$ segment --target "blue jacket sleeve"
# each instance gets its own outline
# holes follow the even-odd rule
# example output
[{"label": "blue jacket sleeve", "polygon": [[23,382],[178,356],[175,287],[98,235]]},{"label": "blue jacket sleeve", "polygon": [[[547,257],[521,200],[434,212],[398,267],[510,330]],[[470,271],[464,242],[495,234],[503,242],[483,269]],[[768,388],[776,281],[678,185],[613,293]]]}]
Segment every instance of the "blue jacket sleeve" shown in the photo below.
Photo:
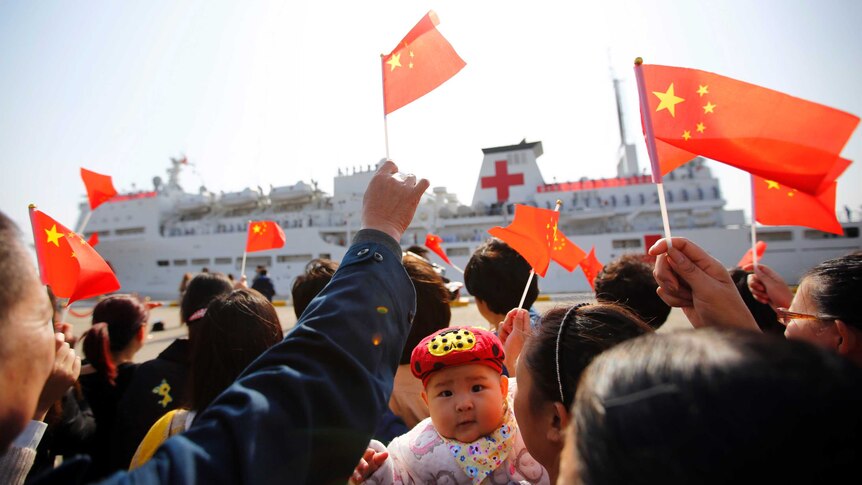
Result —
[{"label": "blue jacket sleeve", "polygon": [[415,291],[401,264],[401,254],[395,240],[375,231],[365,231],[358,234],[330,283],[311,303],[296,326],[283,341],[266,352],[248,367],[236,382],[223,393],[198,417],[190,430],[167,441],[146,465],[130,473],[118,473],[103,483],[198,483],[227,484],[250,483],[345,483],[366,447],[388,402],[396,369],[415,309]]}]

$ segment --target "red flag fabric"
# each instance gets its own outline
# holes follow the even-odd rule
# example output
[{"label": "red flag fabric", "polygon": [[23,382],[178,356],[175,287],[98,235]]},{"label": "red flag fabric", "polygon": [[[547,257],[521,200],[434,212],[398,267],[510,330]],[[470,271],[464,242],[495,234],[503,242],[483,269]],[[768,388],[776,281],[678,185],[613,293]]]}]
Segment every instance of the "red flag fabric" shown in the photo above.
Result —
[{"label": "red flag fabric", "polygon": [[594,292],[594,281],[604,266],[597,258],[595,254],[595,247],[593,246],[590,252],[582,262],[581,260],[580,266],[584,273],[589,284]]},{"label": "red flag fabric", "polygon": [[835,234],[843,234],[843,228],[836,217],[835,206],[837,182],[833,182],[827,189],[818,195],[811,195],[780,184],[776,181],[768,180],[753,176],[754,198],[756,220],[762,224],[769,225],[794,225],[807,227]]},{"label": "red flag fabric", "polygon": [[452,266],[452,264],[445,252],[440,245],[442,243],[442,239],[440,236],[430,233],[426,234],[425,246],[436,254],[448,264]]},{"label": "red flag fabric", "polygon": [[80,173],[86,189],[89,201],[90,209],[93,210],[103,203],[116,196],[117,192],[113,185],[111,177],[109,176],[90,171],[84,168],[80,168]]},{"label": "red flag fabric", "polygon": [[50,287],[56,296],[62,298],[69,298],[69,304],[75,301],[115,291],[120,288],[120,284],[111,268],[93,248],[80,236],[57,222],[46,214],[32,207],[30,213],[35,245],[42,282]]},{"label": "red flag fabric", "polygon": [[550,262],[550,241],[548,237],[548,233],[551,227],[556,227],[560,213],[554,211],[516,204],[513,222],[504,228],[499,226],[491,228],[488,232],[493,236],[503,240],[526,260],[537,274],[544,277]]},{"label": "red flag fabric", "polygon": [[99,233],[95,232],[91,234],[92,235],[88,238],[87,242],[91,247],[95,247],[99,242],[98,234]]},{"label": "red flag fabric", "polygon": [[728,164],[769,180],[773,180],[810,194],[819,194],[840,176],[839,155],[859,122],[857,116],[769,89],[700,70],[656,65],[642,65],[643,73],[661,170],[664,174],[700,155]]},{"label": "red flag fabric", "polygon": [[[750,264],[753,264],[755,260],[755,256],[752,251],[752,249],[748,249],[736,266],[742,268]],[[755,245],[756,255],[756,260],[759,261],[761,260],[767,248],[767,244],[763,241],[757,241]]]},{"label": "red flag fabric", "polygon": [[466,65],[448,42],[436,28],[439,22],[435,11],[429,11],[389,54],[382,56],[384,103],[384,114],[386,115],[406,105],[431,91],[453,76]]},{"label": "red flag fabric", "polygon": [[275,221],[251,221],[248,226],[248,231],[246,252],[254,252],[280,248],[284,246],[286,239],[284,232]]}]

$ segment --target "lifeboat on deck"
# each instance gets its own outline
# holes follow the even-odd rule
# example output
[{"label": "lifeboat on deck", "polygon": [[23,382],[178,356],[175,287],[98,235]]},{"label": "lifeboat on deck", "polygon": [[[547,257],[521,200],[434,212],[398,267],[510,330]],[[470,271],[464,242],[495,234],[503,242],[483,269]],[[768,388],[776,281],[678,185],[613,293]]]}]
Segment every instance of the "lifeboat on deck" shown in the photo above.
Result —
[{"label": "lifeboat on deck", "polygon": [[260,193],[249,188],[243,190],[238,192],[225,193],[220,196],[219,203],[224,207],[233,209],[251,207],[256,206],[260,198]]},{"label": "lifeboat on deck", "polygon": [[301,181],[300,181],[295,184],[288,186],[283,186],[272,188],[269,194],[270,200],[274,203],[281,203],[290,202],[295,203],[310,200],[313,194],[313,190],[312,186]]},{"label": "lifeboat on deck", "polygon": [[175,207],[178,212],[187,214],[205,212],[209,210],[211,202],[211,196],[202,194],[184,194],[177,202]]}]

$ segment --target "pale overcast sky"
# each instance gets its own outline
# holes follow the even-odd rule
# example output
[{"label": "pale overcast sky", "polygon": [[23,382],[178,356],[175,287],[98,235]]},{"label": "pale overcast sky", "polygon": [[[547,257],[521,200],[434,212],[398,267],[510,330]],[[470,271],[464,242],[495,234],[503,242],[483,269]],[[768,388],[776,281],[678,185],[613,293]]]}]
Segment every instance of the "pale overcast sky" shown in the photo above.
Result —
[{"label": "pale overcast sky", "polygon": [[[481,148],[527,141],[543,141],[545,155],[538,161],[546,182],[614,176],[619,137],[610,72],[622,77],[629,136],[643,148],[631,63],[637,55],[652,63],[699,68],[754,83],[860,115],[862,111],[862,1],[606,1],[600,2],[448,0],[319,1],[51,1],[0,0],[0,208],[28,229],[27,204],[32,202],[67,225],[74,226],[83,189],[77,170],[81,167],[112,175],[118,189],[149,189],[153,175],[163,176],[171,157],[185,153],[195,165],[180,181],[192,193],[203,183],[214,192],[315,180],[329,192],[338,167],[372,164],[384,156],[379,54],[390,50],[430,8],[438,12],[441,30],[468,65],[433,93],[389,115],[391,155],[403,170],[429,178],[433,186],[447,186],[469,204],[482,158]],[[862,200],[862,139],[858,129],[842,154],[856,162],[839,181],[838,208],[849,205],[859,214]],[[750,201],[746,174],[715,163],[729,208],[746,208]],[[649,164],[642,148],[641,166]]]}]

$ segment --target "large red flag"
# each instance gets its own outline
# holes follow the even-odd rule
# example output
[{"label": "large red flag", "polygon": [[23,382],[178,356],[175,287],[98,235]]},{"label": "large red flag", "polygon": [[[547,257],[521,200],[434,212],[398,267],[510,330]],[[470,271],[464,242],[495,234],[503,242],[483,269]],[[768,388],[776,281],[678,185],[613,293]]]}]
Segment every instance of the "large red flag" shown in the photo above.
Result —
[{"label": "large red flag", "polygon": [[50,286],[55,295],[61,298],[69,298],[69,304],[75,301],[115,291],[120,288],[120,284],[111,268],[101,257],[82,237],[57,222],[49,216],[31,206],[31,221],[34,237],[34,243],[39,264],[41,280],[45,284]]},{"label": "large red flag", "polygon": [[592,247],[590,252],[584,260],[580,264],[590,286],[594,291],[594,281],[603,268],[604,265],[598,260],[595,254],[595,247]]},{"label": "large red flag", "polygon": [[246,250],[248,252],[254,252],[280,248],[284,246],[286,239],[284,232],[275,221],[253,221],[249,223]]},{"label": "large red flag", "polygon": [[767,243],[763,241],[757,241],[755,245],[756,255],[752,249],[748,249],[736,266],[742,268],[746,266],[755,262],[755,258],[756,256],[756,261],[760,261],[765,253],[765,251],[767,248]]},{"label": "large red flag", "polygon": [[445,252],[440,245],[442,243],[442,239],[440,236],[430,233],[426,234],[425,246],[436,254],[448,264],[451,266],[452,264]]},{"label": "large red flag", "polygon": [[388,55],[382,56],[384,103],[384,114],[386,115],[406,105],[431,91],[453,76],[465,66],[465,62],[461,59],[448,42],[436,28],[439,22],[437,15],[430,10]]},{"label": "large red flag", "polygon": [[843,234],[843,229],[835,214],[835,205],[837,182],[833,182],[825,191],[815,196],[782,185],[776,181],[768,180],[753,176],[753,191],[756,219],[760,224],[771,225],[794,225],[807,227],[835,234]]},{"label": "large red flag", "polygon": [[643,74],[662,175],[700,155],[731,165],[761,177],[787,185],[810,194],[818,194],[834,182],[846,166],[841,166],[839,155],[859,122],[857,116],[769,89],[700,70],[656,65],[643,65]]},{"label": "large red flag", "polygon": [[109,176],[90,171],[82,167],[80,171],[82,179],[86,188],[87,193],[91,210],[95,210],[98,206],[116,196],[117,192],[113,185],[111,177]]}]

